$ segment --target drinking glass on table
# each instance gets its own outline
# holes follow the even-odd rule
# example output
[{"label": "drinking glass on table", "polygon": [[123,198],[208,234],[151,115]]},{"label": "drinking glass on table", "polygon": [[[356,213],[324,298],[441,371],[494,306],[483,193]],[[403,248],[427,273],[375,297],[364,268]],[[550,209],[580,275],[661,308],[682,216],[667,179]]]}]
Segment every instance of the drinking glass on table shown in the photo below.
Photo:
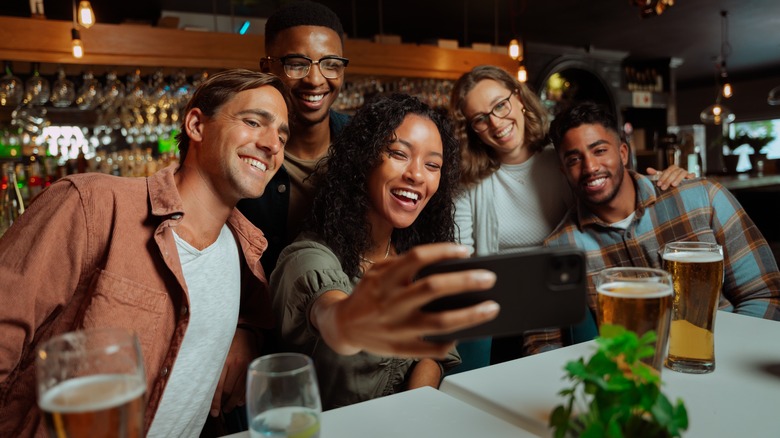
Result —
[{"label": "drinking glass on table", "polygon": [[90,437],[143,437],[146,381],[140,345],[134,333],[122,329],[104,328],[65,333],[48,340],[39,350],[37,361],[38,404],[44,414],[47,429],[51,437],[67,437],[71,438]]},{"label": "drinking glass on table", "polygon": [[664,362],[669,332],[673,289],[670,275],[664,269],[619,267],[601,270],[595,277],[595,283],[598,294],[598,323],[600,327],[606,324],[622,326],[634,332],[640,337],[652,330],[657,336],[654,356],[642,360],[660,373]]},{"label": "drinking glass on table", "polygon": [[319,438],[321,405],[316,375],[312,360],[306,355],[295,353],[280,353],[262,356],[251,363],[248,370],[246,405],[251,438]]},{"label": "drinking glass on table", "polygon": [[669,352],[666,362],[666,366],[676,371],[699,374],[713,372],[715,367],[714,344],[714,323],[723,281],[724,267],[722,246],[714,243],[686,241],[669,243],[664,246],[662,256],[666,270],[670,272],[674,285],[674,295]]}]

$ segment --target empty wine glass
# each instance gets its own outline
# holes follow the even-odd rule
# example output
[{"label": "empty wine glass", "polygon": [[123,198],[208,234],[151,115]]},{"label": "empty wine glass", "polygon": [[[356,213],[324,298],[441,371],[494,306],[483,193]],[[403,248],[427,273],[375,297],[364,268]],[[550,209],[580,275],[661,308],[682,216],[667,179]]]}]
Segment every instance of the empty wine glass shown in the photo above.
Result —
[{"label": "empty wine glass", "polygon": [[140,69],[136,69],[134,72],[128,75],[125,99],[124,104],[128,107],[141,107],[147,94],[147,87],[141,78]]},{"label": "empty wine glass", "polygon": [[0,106],[15,107],[22,103],[24,95],[24,85],[22,81],[12,73],[11,62],[5,61],[5,75],[0,80]]},{"label": "empty wine glass", "polygon": [[75,102],[78,107],[83,110],[87,110],[94,109],[98,104],[102,95],[102,87],[98,80],[94,78],[92,71],[86,71],[83,75],[83,82],[76,97]]},{"label": "empty wine glass", "polygon": [[106,75],[106,83],[102,95],[101,104],[102,108],[107,110],[116,108],[121,105],[125,96],[125,87],[121,80],[118,79],[116,71],[111,70]]},{"label": "empty wine glass", "polygon": [[75,87],[72,81],[67,78],[63,67],[59,66],[57,74],[57,79],[52,86],[51,97],[50,99],[54,107],[62,108],[70,106],[74,102],[76,95]]},{"label": "empty wine glass", "polygon": [[39,70],[39,63],[33,63],[33,73],[31,77],[29,77],[25,83],[25,93],[24,102],[33,105],[44,105],[49,101],[51,89],[49,81],[40,75]]}]

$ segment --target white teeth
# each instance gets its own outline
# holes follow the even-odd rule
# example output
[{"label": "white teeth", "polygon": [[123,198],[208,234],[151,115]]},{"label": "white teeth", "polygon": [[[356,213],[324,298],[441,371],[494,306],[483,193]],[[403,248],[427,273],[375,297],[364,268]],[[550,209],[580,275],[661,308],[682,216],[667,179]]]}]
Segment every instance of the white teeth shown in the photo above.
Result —
[{"label": "white teeth", "polygon": [[397,189],[392,191],[392,193],[396,195],[405,197],[410,199],[416,201],[419,199],[419,195],[413,192]]},{"label": "white teeth", "polygon": [[301,97],[305,100],[311,102],[317,102],[321,101],[324,97],[324,94],[318,94],[316,95],[302,95]]},{"label": "white teeth", "polygon": [[265,164],[260,161],[250,158],[242,158],[242,162],[243,161],[248,164],[263,171],[267,171],[267,167]]},{"label": "white teeth", "polygon": [[592,181],[588,182],[586,185],[590,187],[594,187],[600,185],[604,182],[606,178],[602,177]]},{"label": "white teeth", "polygon": [[504,129],[498,133],[496,135],[497,138],[502,138],[508,135],[512,128],[512,125],[510,124]]}]

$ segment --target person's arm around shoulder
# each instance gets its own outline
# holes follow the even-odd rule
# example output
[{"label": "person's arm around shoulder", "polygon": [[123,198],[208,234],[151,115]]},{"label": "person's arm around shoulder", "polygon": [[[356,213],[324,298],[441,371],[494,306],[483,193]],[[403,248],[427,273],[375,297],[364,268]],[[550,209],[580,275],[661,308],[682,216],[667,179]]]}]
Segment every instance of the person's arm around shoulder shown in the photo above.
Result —
[{"label": "person's arm around shoulder", "polygon": [[493,301],[486,301],[467,308],[442,312],[424,312],[420,308],[435,298],[467,291],[489,289],[495,282],[495,273],[483,270],[474,270],[428,276],[415,281],[416,274],[423,267],[441,260],[468,257],[468,249],[464,246],[444,243],[419,246],[402,255],[378,262],[366,273],[350,295],[337,291],[329,291],[321,295],[312,305],[309,318],[330,348],[340,354],[349,355],[364,351],[383,356],[444,358],[455,343],[437,343],[424,340],[423,336],[446,333],[480,324],[496,317],[500,307]]},{"label": "person's arm around shoulder", "polygon": [[671,187],[678,187],[681,182],[686,179],[694,179],[696,174],[690,173],[685,169],[673,164],[662,171],[649,167],[646,170],[647,174],[653,179],[658,187],[662,190],[666,190]]}]

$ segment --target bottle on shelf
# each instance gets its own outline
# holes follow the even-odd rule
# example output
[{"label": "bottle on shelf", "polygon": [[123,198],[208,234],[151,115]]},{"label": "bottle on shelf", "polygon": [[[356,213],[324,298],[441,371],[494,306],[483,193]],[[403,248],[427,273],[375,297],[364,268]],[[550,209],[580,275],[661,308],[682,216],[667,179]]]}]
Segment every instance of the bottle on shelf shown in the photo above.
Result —
[{"label": "bottle on shelf", "polygon": [[0,236],[13,224],[24,211],[25,205],[17,183],[14,164],[9,162],[2,164],[0,175]]}]

